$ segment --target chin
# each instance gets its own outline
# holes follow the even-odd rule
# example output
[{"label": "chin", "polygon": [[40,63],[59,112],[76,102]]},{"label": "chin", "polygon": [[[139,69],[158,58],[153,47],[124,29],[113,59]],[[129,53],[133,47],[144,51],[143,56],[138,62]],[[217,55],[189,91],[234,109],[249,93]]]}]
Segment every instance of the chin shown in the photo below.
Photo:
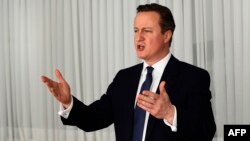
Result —
[{"label": "chin", "polygon": [[145,59],[146,57],[146,55],[145,54],[141,52],[137,52],[137,57],[141,59]]},{"label": "chin", "polygon": [[144,55],[138,54],[137,53],[137,57],[140,59],[143,59],[143,61],[146,57]]}]

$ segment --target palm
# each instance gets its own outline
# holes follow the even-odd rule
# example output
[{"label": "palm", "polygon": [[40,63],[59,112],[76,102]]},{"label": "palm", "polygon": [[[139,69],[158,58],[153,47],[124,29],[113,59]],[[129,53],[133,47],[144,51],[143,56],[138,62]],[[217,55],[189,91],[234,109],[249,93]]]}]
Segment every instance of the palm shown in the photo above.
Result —
[{"label": "palm", "polygon": [[66,81],[64,82],[56,82],[57,84],[56,88],[54,90],[54,95],[58,101],[62,102],[63,103],[67,103],[69,96],[70,92],[70,88],[67,82]]},{"label": "palm", "polygon": [[70,87],[66,81],[64,79],[59,70],[56,70],[55,73],[58,80],[58,82],[55,81],[45,76],[43,76],[41,77],[43,82],[46,84],[49,90],[59,102],[60,102],[64,105],[66,105],[70,104],[71,100]]}]

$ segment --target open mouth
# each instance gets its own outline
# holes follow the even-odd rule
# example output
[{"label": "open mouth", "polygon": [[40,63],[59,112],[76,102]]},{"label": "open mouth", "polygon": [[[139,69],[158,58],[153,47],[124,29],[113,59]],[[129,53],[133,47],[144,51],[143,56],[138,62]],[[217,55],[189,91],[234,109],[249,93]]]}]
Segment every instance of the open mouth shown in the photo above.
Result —
[{"label": "open mouth", "polygon": [[143,51],[145,47],[143,44],[138,44],[137,47],[138,52],[139,51]]}]

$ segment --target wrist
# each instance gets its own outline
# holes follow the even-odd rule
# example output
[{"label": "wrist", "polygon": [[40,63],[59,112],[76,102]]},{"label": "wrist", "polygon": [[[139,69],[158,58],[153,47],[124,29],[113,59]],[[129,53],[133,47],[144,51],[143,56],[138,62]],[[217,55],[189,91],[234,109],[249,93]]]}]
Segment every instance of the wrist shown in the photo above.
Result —
[{"label": "wrist", "polygon": [[62,103],[63,108],[66,109],[71,105],[72,101],[72,96],[70,96],[69,100],[66,102]]},{"label": "wrist", "polygon": [[174,115],[175,109],[174,111],[174,107],[172,104],[167,108],[166,115],[164,117],[165,120],[172,125],[173,125]]}]

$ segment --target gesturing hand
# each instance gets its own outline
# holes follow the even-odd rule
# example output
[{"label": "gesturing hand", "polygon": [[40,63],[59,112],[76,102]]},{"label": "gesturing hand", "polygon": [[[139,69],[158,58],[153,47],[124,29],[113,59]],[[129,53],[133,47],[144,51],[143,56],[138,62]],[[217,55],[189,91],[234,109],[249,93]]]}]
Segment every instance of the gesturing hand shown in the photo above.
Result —
[{"label": "gesturing hand", "polygon": [[148,91],[143,91],[143,93],[138,95],[137,99],[137,103],[139,107],[140,107],[146,111],[148,111],[150,114],[159,119],[165,119],[170,123],[172,124],[173,123],[174,111],[174,107],[171,102],[167,93],[165,89],[165,83],[163,80],[160,84],[159,88],[160,90],[160,94],[158,94]]},{"label": "gesturing hand", "polygon": [[61,102],[66,109],[70,104],[71,102],[71,100],[70,87],[66,81],[64,79],[62,75],[58,69],[56,69],[55,72],[55,74],[58,80],[58,82],[54,81],[51,79],[45,76],[41,76],[41,79],[48,88],[49,90],[59,102]]}]

